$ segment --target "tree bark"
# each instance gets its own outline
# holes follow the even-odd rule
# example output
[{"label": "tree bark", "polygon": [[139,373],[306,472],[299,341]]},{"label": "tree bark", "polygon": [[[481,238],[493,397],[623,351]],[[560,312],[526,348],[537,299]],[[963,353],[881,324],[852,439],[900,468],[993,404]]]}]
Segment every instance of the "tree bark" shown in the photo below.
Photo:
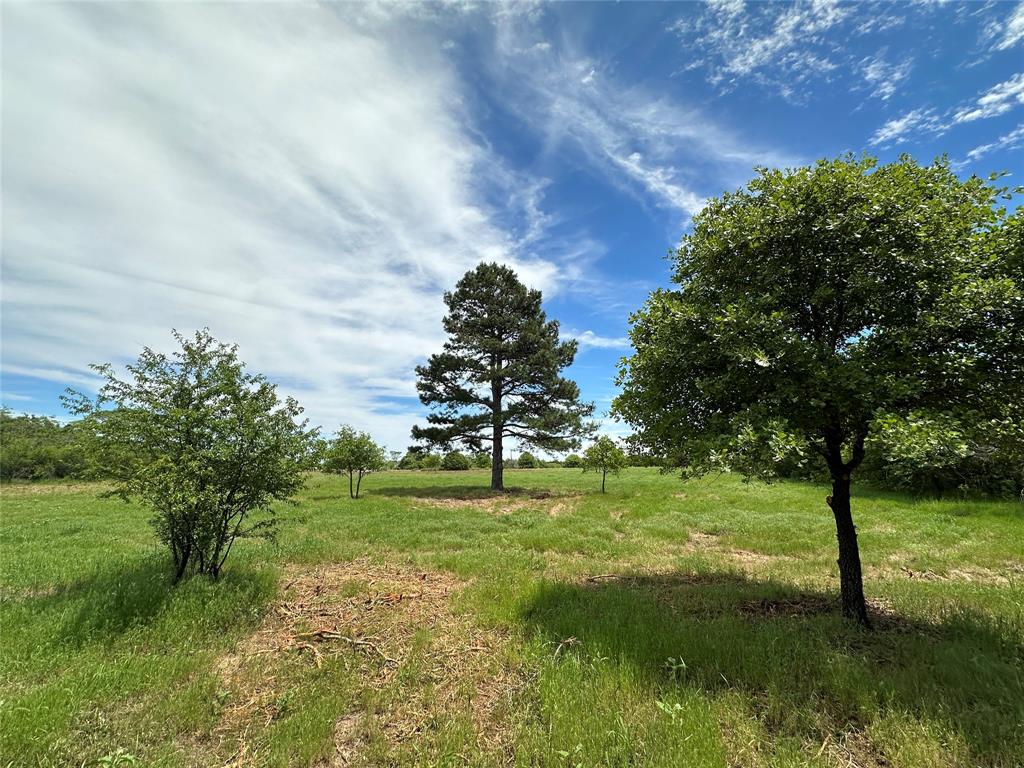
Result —
[{"label": "tree bark", "polygon": [[503,429],[501,399],[501,393],[502,383],[501,379],[496,377],[492,382],[492,457],[491,490],[496,491],[504,491],[503,478]]},{"label": "tree bark", "polygon": [[354,499],[355,497],[353,490],[353,473],[351,470],[348,472],[349,484],[350,498]]},{"label": "tree bark", "polygon": [[833,473],[832,494],[829,503],[835,518],[839,551],[838,563],[840,575],[841,602],[843,615],[856,620],[863,626],[870,627],[863,588],[862,571],[856,529],[852,519],[849,470],[845,468]]},{"label": "tree bark", "polygon": [[191,544],[187,542],[181,553],[174,579],[174,583],[178,583],[183,576],[187,567],[191,554]]},{"label": "tree bark", "polygon": [[605,489],[606,471],[602,470],[602,481],[601,492],[605,494]]}]

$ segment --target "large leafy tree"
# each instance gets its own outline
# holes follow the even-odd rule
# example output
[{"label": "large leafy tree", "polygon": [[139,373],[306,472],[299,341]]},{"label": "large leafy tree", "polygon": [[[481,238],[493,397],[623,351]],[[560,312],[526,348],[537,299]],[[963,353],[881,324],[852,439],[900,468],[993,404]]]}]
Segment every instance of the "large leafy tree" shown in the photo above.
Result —
[{"label": "large leafy tree", "polygon": [[511,268],[493,263],[483,263],[465,275],[444,298],[448,311],[443,324],[449,336],[442,352],[431,356],[427,364],[416,368],[420,400],[432,409],[426,427],[413,427],[413,438],[445,447],[457,442],[477,452],[488,442],[492,457],[492,490],[503,490],[503,439],[514,438],[522,444],[559,452],[576,446],[593,427],[588,421],[594,406],[579,402],[579,387],[560,373],[573,362],[578,345],[574,340],[560,341],[558,321],[549,321],[541,307],[542,292],[525,287]]},{"label": "large leafy tree", "polygon": [[917,417],[930,410],[1000,419],[1007,402],[1024,402],[1021,343],[1024,328],[1024,286],[1019,265],[1019,222],[998,205],[1006,190],[975,177],[959,180],[944,159],[924,168],[907,157],[879,167],[874,159],[845,157],[794,170],[762,170],[746,188],[710,201],[675,254],[674,290],[657,290],[632,320],[633,356],[623,360],[615,412],[635,427],[639,443],[694,473],[722,466],[751,475],[770,475],[782,463],[822,461],[831,476],[832,492],[828,499],[837,530],[843,614],[868,624],[856,531],[851,511],[851,479],[865,457],[867,437],[879,419]]},{"label": "large leafy tree", "polygon": [[205,329],[189,338],[174,332],[181,349],[169,355],[146,348],[122,379],[109,364],[93,366],[104,381],[95,400],[71,390],[64,401],[74,412],[84,415],[96,434],[100,462],[115,482],[114,495],[139,499],[153,510],[152,522],[158,537],[171,551],[176,581],[190,571],[218,577],[237,537],[268,536],[274,532],[273,502],[290,498],[303,484],[303,471],[315,432],[299,419],[302,409],[292,398],[281,401],[265,377],[246,372],[234,346],[217,342]]}]

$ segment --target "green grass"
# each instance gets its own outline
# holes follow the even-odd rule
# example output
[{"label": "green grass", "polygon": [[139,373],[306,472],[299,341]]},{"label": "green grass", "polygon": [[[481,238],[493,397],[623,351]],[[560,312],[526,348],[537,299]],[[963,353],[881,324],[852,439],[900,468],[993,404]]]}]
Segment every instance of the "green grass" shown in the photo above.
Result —
[{"label": "green grass", "polygon": [[[4,487],[0,525],[0,765],[185,765],[364,765],[743,766],[1024,766],[1024,507],[1014,502],[933,501],[855,488],[854,511],[877,629],[868,633],[844,621],[836,612],[835,533],[822,488],[803,484],[748,485],[728,476],[685,483],[651,470],[632,469],[598,493],[599,478],[570,470],[510,470],[505,482],[518,490],[495,501],[485,472],[385,472],[364,481],[365,497],[352,502],[342,479],[312,475],[297,505],[281,505],[278,544],[242,541],[218,584],[196,578],[172,587],[167,559],[152,539],[145,509],[98,497],[98,486]],[[382,588],[359,568],[395,574],[394,592],[416,590],[415,574],[438,574],[455,585],[436,602],[385,604],[351,617],[353,636],[371,639],[381,655],[345,642],[321,642],[319,663],[303,648],[271,652],[258,645],[282,613],[274,605],[327,568],[341,568],[333,595],[344,607],[378,599]],[[238,673],[223,671],[234,658]]]}]

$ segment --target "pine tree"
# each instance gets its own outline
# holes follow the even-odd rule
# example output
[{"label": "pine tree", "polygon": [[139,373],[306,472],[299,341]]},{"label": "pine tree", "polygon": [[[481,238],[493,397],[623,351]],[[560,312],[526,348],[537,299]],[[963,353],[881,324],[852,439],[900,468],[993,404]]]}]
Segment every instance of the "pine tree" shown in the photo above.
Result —
[{"label": "pine tree", "polygon": [[429,426],[412,428],[413,439],[446,448],[456,442],[478,452],[485,442],[490,443],[493,490],[503,490],[503,439],[513,437],[523,444],[554,452],[577,447],[594,426],[587,419],[593,414],[593,405],[579,402],[579,386],[559,373],[573,362],[578,346],[574,340],[560,341],[558,321],[549,321],[541,307],[542,292],[525,287],[512,269],[493,263],[483,263],[465,275],[444,299],[449,311],[443,322],[449,336],[441,353],[433,354],[426,365],[417,367],[419,399],[433,411],[427,416]]}]

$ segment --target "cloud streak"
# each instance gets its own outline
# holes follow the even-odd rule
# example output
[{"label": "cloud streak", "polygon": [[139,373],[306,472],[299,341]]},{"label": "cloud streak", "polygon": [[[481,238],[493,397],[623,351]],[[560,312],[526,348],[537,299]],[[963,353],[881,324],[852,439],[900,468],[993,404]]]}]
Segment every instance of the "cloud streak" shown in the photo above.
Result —
[{"label": "cloud streak", "polygon": [[441,294],[481,258],[508,262],[530,283],[552,294],[563,286],[559,263],[526,255],[524,242],[543,235],[542,184],[510,172],[494,174],[503,161],[472,134],[456,76],[435,41],[406,26],[400,36],[379,27],[393,19],[344,20],[328,7],[300,6],[22,4],[4,9],[4,369],[9,373],[81,383],[87,362],[125,359],[147,344],[166,349],[172,326],[187,331],[206,324],[221,338],[238,342],[246,362],[282,382],[316,421],[332,426],[343,418],[400,447],[419,411],[414,401],[397,406],[386,397],[411,397],[411,366],[441,344]]}]

